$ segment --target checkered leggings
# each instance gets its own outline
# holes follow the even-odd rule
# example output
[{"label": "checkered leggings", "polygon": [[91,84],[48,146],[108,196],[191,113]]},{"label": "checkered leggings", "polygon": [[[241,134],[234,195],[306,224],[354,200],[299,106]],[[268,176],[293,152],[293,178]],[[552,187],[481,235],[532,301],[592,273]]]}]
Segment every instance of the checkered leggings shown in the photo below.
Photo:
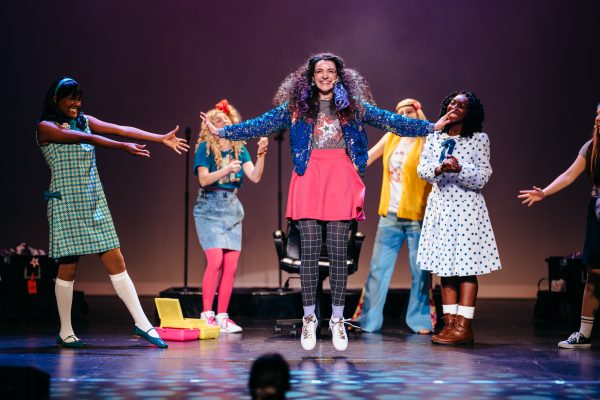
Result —
[{"label": "checkered leggings", "polygon": [[303,306],[316,306],[316,293],[319,277],[319,268],[318,264],[322,242],[322,225],[326,224],[326,243],[329,259],[329,276],[333,306],[344,306],[347,281],[347,246],[350,221],[333,221],[299,220],[298,224],[301,240],[301,264],[300,271],[302,298]]}]

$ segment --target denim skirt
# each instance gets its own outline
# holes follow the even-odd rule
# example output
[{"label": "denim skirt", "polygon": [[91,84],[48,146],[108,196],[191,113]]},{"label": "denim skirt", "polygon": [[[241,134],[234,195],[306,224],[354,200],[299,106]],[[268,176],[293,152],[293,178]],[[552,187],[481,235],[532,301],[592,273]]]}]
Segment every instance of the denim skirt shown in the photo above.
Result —
[{"label": "denim skirt", "polygon": [[215,248],[227,249],[241,251],[242,227],[242,221],[244,217],[244,211],[242,205],[235,192],[221,191],[206,191],[199,189],[198,195],[194,207],[193,212],[197,234],[201,245],[204,250]]}]

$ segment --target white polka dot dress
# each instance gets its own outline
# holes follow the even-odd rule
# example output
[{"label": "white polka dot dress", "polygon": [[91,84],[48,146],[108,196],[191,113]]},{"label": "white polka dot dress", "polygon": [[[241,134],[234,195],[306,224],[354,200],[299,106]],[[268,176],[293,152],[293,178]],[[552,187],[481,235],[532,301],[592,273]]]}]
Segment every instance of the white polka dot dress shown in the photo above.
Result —
[{"label": "white polka dot dress", "polygon": [[[421,178],[433,184],[432,190],[429,196],[419,244],[417,262],[421,269],[429,271],[443,277],[479,275],[488,273],[501,268],[497,247],[486,205],[481,190],[488,181],[493,171],[489,162],[490,152],[489,139],[486,133],[475,133],[472,138],[467,138],[436,132],[428,137],[418,168],[418,173]],[[462,168],[461,173],[444,173],[436,177],[434,171],[440,164],[440,157],[444,147],[442,143],[448,139],[454,139],[455,145],[452,155],[457,158]]]}]

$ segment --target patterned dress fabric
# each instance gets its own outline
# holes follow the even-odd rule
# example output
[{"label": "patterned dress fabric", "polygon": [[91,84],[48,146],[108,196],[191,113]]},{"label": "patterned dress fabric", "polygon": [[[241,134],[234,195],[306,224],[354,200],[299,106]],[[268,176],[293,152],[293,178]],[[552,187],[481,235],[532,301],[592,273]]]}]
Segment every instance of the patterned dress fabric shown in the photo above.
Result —
[{"label": "patterned dress fabric", "polygon": [[[417,262],[421,269],[430,271],[442,277],[455,276],[467,276],[485,274],[501,268],[497,247],[485,201],[481,190],[489,180],[492,170],[489,160],[490,154],[489,139],[486,133],[475,133],[472,138],[450,136],[444,133],[436,132],[428,137],[418,168],[419,176],[434,185],[429,196],[419,244]],[[462,166],[461,173],[445,173],[435,177],[434,169],[440,165],[440,156],[444,148],[443,143],[448,139],[455,140],[455,146],[452,154],[457,158]]]},{"label": "patterned dress fabric", "polygon": [[[93,145],[83,143],[73,144],[51,143],[39,147],[51,171],[51,180],[49,190],[44,194],[48,201],[47,207],[50,232],[49,256],[53,258],[59,258],[68,256],[100,253],[120,246],[96,167],[95,149]],[[86,126],[84,132],[91,133],[86,118]],[[77,130],[73,120],[69,129]]]}]

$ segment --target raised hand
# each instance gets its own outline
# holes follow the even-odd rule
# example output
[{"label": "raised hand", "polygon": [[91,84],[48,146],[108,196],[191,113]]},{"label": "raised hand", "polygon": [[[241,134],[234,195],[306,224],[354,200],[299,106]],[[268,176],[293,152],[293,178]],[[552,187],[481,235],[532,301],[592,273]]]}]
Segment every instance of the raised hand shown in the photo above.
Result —
[{"label": "raised hand", "polygon": [[175,129],[164,135],[161,140],[163,144],[173,149],[176,153],[181,154],[182,151],[187,152],[189,148],[185,139],[177,137],[176,134],[179,129],[178,124]]},{"label": "raised hand", "polygon": [[269,143],[267,137],[261,137],[258,142],[258,144],[257,155],[260,156],[265,155],[267,152]]},{"label": "raised hand", "polygon": [[212,123],[203,111],[199,114],[201,120],[205,123],[209,130],[214,136],[218,136],[218,131],[217,129]]},{"label": "raised hand", "polygon": [[150,152],[144,148],[147,146],[135,143],[122,143],[123,147],[123,151],[124,150],[130,154],[136,156],[146,157],[150,157]]},{"label": "raised hand", "polygon": [[454,122],[457,116],[454,112],[455,111],[449,111],[436,122],[434,126],[434,130],[436,131],[440,131],[444,128],[443,127],[450,123]]},{"label": "raised hand", "polygon": [[526,204],[529,207],[535,203],[544,199],[545,197],[545,193],[541,188],[533,186],[533,190],[520,190],[519,193],[518,198],[523,199],[522,204]]}]

